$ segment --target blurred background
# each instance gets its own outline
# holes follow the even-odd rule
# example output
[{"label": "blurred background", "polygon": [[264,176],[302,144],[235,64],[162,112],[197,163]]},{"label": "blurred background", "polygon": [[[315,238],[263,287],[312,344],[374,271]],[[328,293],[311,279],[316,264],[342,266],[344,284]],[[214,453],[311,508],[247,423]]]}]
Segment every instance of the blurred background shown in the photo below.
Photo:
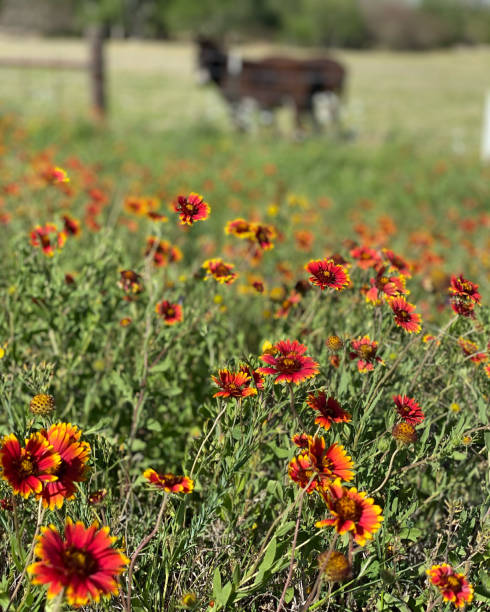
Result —
[{"label": "blurred background", "polygon": [[[388,141],[405,140],[420,147],[460,155],[480,152],[485,95],[490,86],[490,0],[239,0],[198,0],[34,0],[0,0],[0,114],[14,111],[32,119],[41,117],[83,121],[90,116],[94,98],[90,72],[94,31],[103,41],[101,52],[105,73],[94,77],[104,80],[108,124],[117,131],[133,128],[150,132],[190,129],[232,130],[227,105],[218,89],[211,84],[201,87],[196,77],[196,35],[205,35],[226,44],[227,48],[245,58],[260,58],[271,54],[292,57],[333,57],[347,69],[345,94],[341,104],[341,123],[350,139],[369,146]],[[288,109],[279,110],[279,122],[286,134],[292,121]]]}]

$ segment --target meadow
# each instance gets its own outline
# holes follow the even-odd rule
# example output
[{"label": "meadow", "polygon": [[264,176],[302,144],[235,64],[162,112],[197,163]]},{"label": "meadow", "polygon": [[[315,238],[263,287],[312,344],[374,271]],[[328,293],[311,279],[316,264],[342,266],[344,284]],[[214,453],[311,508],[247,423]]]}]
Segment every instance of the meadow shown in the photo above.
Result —
[{"label": "meadow", "polygon": [[[199,88],[193,80],[191,47],[182,44],[110,43],[111,116],[105,126],[89,119],[83,74],[5,70],[0,111],[0,284],[3,306],[0,315],[1,480],[0,485],[0,606],[5,610],[245,610],[432,611],[465,607],[484,611],[490,602],[489,455],[489,313],[488,309],[490,168],[477,160],[488,48],[415,55],[337,53],[351,71],[343,122],[353,136],[346,142],[332,130],[297,142],[289,137],[287,112],[281,119],[282,137],[270,128],[243,135],[233,132],[217,92]],[[22,54],[82,56],[80,42],[25,40]],[[1,39],[0,54],[20,55],[18,42]],[[260,54],[264,45],[245,51]]]}]

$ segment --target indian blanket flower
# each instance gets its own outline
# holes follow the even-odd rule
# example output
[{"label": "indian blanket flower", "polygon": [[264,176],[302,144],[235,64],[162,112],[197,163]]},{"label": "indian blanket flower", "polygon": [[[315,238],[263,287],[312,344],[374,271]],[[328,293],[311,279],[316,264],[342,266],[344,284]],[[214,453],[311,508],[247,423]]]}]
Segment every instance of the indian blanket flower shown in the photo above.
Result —
[{"label": "indian blanket flower", "polygon": [[319,286],[322,290],[330,288],[340,291],[350,285],[350,279],[347,270],[341,265],[335,264],[333,260],[312,260],[304,267],[311,275],[308,280],[314,285]]},{"label": "indian blanket flower", "polygon": [[426,570],[431,583],[437,587],[443,597],[444,601],[449,601],[457,608],[463,608],[466,603],[470,603],[473,598],[473,586],[467,580],[465,575],[461,573],[457,573],[450,565],[444,563],[440,565],[433,565],[431,568]]},{"label": "indian blanket flower", "polygon": [[151,485],[168,493],[182,493],[187,494],[193,492],[194,484],[193,480],[186,476],[175,475],[171,473],[159,473],[150,468],[143,473],[144,478],[148,480]]},{"label": "indian blanket flower", "polygon": [[252,229],[251,224],[241,217],[236,219],[228,222],[225,228],[225,233],[235,236],[242,239],[249,238],[253,238],[253,233]]},{"label": "indian blanket flower", "polygon": [[365,373],[374,370],[375,364],[379,363],[384,366],[384,361],[377,355],[378,345],[377,341],[371,341],[370,337],[366,335],[366,336],[351,341],[352,350],[349,354],[351,359],[359,358],[357,362],[358,371],[361,373]]},{"label": "indian blanket flower", "polygon": [[398,413],[404,421],[413,425],[421,423],[424,419],[424,415],[419,404],[414,399],[404,395],[394,395],[393,398]]},{"label": "indian blanket flower", "polygon": [[251,231],[251,235],[252,239],[258,243],[261,248],[265,250],[269,250],[274,247],[273,240],[276,236],[276,232],[274,227],[270,225],[261,224],[257,223],[252,223],[250,227]]},{"label": "indian blanket flower", "polygon": [[242,371],[236,372],[232,372],[226,369],[223,369],[218,371],[218,376],[212,376],[212,380],[221,389],[212,396],[215,397],[229,397],[240,398],[258,394],[256,387],[250,387],[251,377],[248,373]]},{"label": "indian blanket flower", "polygon": [[382,266],[378,272],[375,278],[371,278],[370,281],[371,287],[365,294],[366,301],[375,304],[380,303],[380,297],[392,297],[408,293],[405,287],[405,279],[401,276],[386,276],[386,267]]},{"label": "indian blanket flower", "polygon": [[84,441],[80,441],[81,432],[78,427],[69,423],[60,423],[52,425],[47,431],[40,432],[62,459],[54,470],[57,480],[45,483],[37,497],[41,499],[44,506],[52,510],[56,507],[61,508],[65,499],[73,499],[77,490],[75,483],[85,481],[87,472],[87,463],[90,457],[90,445]]},{"label": "indian blanket flower", "polygon": [[325,392],[321,391],[316,394],[312,393],[308,394],[307,403],[309,407],[318,413],[315,419],[315,424],[318,424],[326,430],[330,429],[332,423],[349,422],[351,421],[351,416],[348,412],[344,411],[338,401],[331,397],[327,397]]},{"label": "indian blanket flower", "polygon": [[299,230],[294,233],[296,243],[296,247],[300,250],[307,252],[311,250],[313,243],[315,238],[313,233],[307,230]]},{"label": "indian blanket flower", "polygon": [[461,337],[458,339],[458,343],[463,352],[465,356],[469,357],[470,360],[477,364],[487,361],[487,354],[484,352],[478,352],[479,350],[477,344],[467,339]]},{"label": "indian blanket flower", "polygon": [[138,216],[146,216],[150,213],[155,211],[159,205],[159,199],[151,197],[129,196],[124,200],[124,208],[126,212],[134,214]]},{"label": "indian blanket flower", "polygon": [[81,232],[81,226],[80,221],[67,214],[62,215],[64,227],[63,232],[68,236],[79,236]]},{"label": "indian blanket flower", "polygon": [[156,304],[155,308],[155,312],[161,317],[166,325],[172,325],[182,321],[183,319],[183,311],[181,305],[177,303],[172,303],[166,300],[162,300]]},{"label": "indian blanket flower", "polygon": [[305,433],[304,433],[293,434],[292,439],[293,443],[299,448],[308,448],[309,444],[312,439],[313,438]]},{"label": "indian blanket flower", "polygon": [[210,206],[204,200],[203,196],[193,192],[188,196],[178,196],[177,201],[174,205],[174,209],[179,215],[181,221],[181,225],[191,225],[196,221],[207,219],[211,210]]},{"label": "indian blanket flower", "polygon": [[353,469],[354,465],[352,459],[347,454],[343,446],[334,443],[327,449],[325,440],[322,436],[307,437],[308,447],[290,462],[288,468],[289,477],[302,488],[307,487],[306,492],[311,494],[314,490],[323,488],[337,478],[346,481],[352,480],[354,476]]},{"label": "indian blanket flower", "polygon": [[164,267],[169,264],[179,262],[182,258],[182,253],[178,247],[173,245],[168,240],[160,240],[153,236],[147,238],[146,248],[144,252],[145,258],[151,254],[153,259],[154,264],[158,267]]},{"label": "indian blanket flower", "polygon": [[125,292],[129,294],[136,295],[144,291],[143,281],[141,275],[132,270],[126,269],[128,270],[121,270],[120,274],[120,278],[118,284]]},{"label": "indian blanket flower", "polygon": [[356,261],[356,264],[362,269],[367,269],[370,267],[375,267],[381,262],[381,257],[379,253],[375,250],[366,246],[362,246],[351,249],[350,254]]},{"label": "indian blanket flower", "polygon": [[221,258],[214,258],[205,261],[202,265],[206,272],[205,280],[212,277],[218,282],[222,284],[230,284],[234,282],[239,275],[233,271],[234,265],[229,263],[224,262]]},{"label": "indian blanket flower", "polygon": [[360,546],[364,546],[368,540],[372,539],[374,534],[381,526],[383,520],[381,507],[374,504],[374,500],[368,497],[366,492],[358,492],[356,488],[346,488],[342,486],[338,478],[334,483],[330,484],[326,490],[321,493],[333,518],[327,518],[317,522],[315,527],[333,526],[339,534],[352,531],[355,540]]},{"label": "indian blanket flower", "polygon": [[251,378],[250,382],[254,381],[253,382],[258,390],[262,390],[264,387],[264,377],[257,371],[245,364],[241,364],[239,368],[240,372],[247,374]]},{"label": "indian blanket flower", "polygon": [[451,276],[451,281],[449,289],[450,294],[459,298],[472,301],[476,304],[480,304],[481,296],[478,292],[479,285],[476,284],[466,279],[462,275],[456,276]]},{"label": "indian blanket flower", "polygon": [[421,329],[421,316],[415,312],[415,306],[407,301],[402,297],[397,297],[390,299],[389,304],[394,314],[394,320],[396,325],[402,328],[409,333],[416,332],[414,333],[419,333]]},{"label": "indian blanket flower", "polygon": [[42,172],[42,177],[47,183],[51,184],[66,183],[70,180],[66,172],[63,168],[54,166],[55,167],[49,167]]},{"label": "indian blanket flower", "polygon": [[32,493],[39,494],[43,488],[43,484],[57,480],[55,472],[61,461],[60,455],[56,453],[53,447],[41,433],[33,433],[25,442],[25,448],[21,446],[16,436],[11,434],[4,437],[0,451],[0,461],[1,477],[12,487],[14,494],[19,494],[27,499]]},{"label": "indian blanket flower", "polygon": [[88,496],[88,500],[89,504],[94,505],[96,505],[102,502],[107,495],[107,490],[105,489],[101,489],[90,493]]},{"label": "indian blanket flower", "polygon": [[453,297],[450,301],[451,309],[457,314],[464,317],[469,318],[475,318],[474,308],[476,304],[472,301],[456,297]]},{"label": "indian blanket flower", "polygon": [[384,248],[383,247],[382,252],[383,257],[389,262],[391,268],[398,271],[403,277],[408,278],[411,276],[411,267],[409,263],[405,261],[402,257],[396,254],[391,250]]},{"label": "indian blanket flower", "polygon": [[48,585],[47,598],[51,599],[63,592],[68,604],[76,608],[94,602],[99,602],[101,597],[110,597],[119,593],[117,578],[124,570],[129,560],[121,551],[113,548],[114,539],[109,534],[109,527],[100,528],[96,522],[87,528],[82,522],[74,522],[67,517],[63,535],[52,525],[42,527],[35,549],[35,555],[39,560],[28,567],[28,571],[32,576],[33,584]]},{"label": "indian blanket flower", "polygon": [[307,349],[306,347],[295,340],[284,340],[276,343],[274,347],[276,351],[274,354],[266,353],[259,358],[269,366],[256,369],[260,373],[275,376],[275,383],[283,382],[299,384],[309,378],[316,376],[319,372],[319,364],[311,358],[304,355]]},{"label": "indian blanket flower", "polygon": [[279,308],[274,315],[274,318],[283,318],[287,317],[290,311],[301,299],[301,295],[292,290],[290,295],[284,300],[282,302]]},{"label": "indian blanket flower", "polygon": [[30,242],[32,246],[41,248],[44,254],[50,257],[54,255],[55,248],[59,250],[62,249],[66,241],[66,233],[58,231],[56,225],[48,223],[43,226],[37,225],[30,233]]}]

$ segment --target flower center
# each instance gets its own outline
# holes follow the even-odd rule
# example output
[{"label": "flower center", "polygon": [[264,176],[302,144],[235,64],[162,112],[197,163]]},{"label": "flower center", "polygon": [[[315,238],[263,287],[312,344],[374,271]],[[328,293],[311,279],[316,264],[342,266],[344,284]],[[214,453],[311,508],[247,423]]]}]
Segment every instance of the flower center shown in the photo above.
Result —
[{"label": "flower center", "polygon": [[448,586],[452,588],[453,590],[460,587],[460,583],[458,579],[458,578],[453,575],[451,575],[447,577],[447,582]]},{"label": "flower center", "polygon": [[92,554],[85,550],[71,546],[64,551],[63,555],[63,559],[65,566],[70,573],[80,576],[88,576],[96,572],[98,568],[98,564],[92,555]]},{"label": "flower center", "polygon": [[189,213],[193,213],[194,211],[194,205],[188,202],[185,204],[185,208]]},{"label": "flower center", "polygon": [[297,364],[295,359],[290,357],[283,357],[281,363],[282,367],[287,370],[296,370],[297,368]]},{"label": "flower center", "polygon": [[335,506],[335,512],[338,514],[342,521],[353,520],[351,521],[357,522],[362,514],[362,509],[355,501],[349,497],[345,496],[336,501]]},{"label": "flower center", "polygon": [[173,308],[168,308],[166,312],[167,317],[171,317],[174,316],[175,312]]},{"label": "flower center", "polygon": [[398,318],[405,322],[409,321],[411,320],[411,316],[409,312],[405,310],[399,310],[397,314]]},{"label": "flower center", "polygon": [[172,487],[180,482],[181,482],[181,478],[177,476],[173,475],[166,475],[164,478],[164,482],[165,486],[170,487],[168,488]]},{"label": "flower center", "polygon": [[370,358],[376,350],[370,345],[365,344],[360,347],[359,351],[362,357],[366,359]]},{"label": "flower center", "polygon": [[215,272],[215,274],[218,276],[227,276],[229,275],[229,271],[225,265],[224,264],[220,264],[216,267]]},{"label": "flower center", "polygon": [[329,271],[322,270],[320,273],[320,278],[325,282],[330,282],[334,277],[334,275]]},{"label": "flower center", "polygon": [[21,461],[20,466],[20,472],[21,470],[23,476],[25,477],[33,474],[34,472],[34,464],[28,456]]}]

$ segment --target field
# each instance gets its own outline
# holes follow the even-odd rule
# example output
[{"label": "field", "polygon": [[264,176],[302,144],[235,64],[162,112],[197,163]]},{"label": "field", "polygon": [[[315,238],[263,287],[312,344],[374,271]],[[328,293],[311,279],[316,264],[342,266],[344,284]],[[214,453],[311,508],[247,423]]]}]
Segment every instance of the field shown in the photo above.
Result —
[{"label": "field", "polygon": [[[243,135],[233,132],[218,93],[195,85],[189,45],[112,42],[109,49],[111,115],[106,126],[90,121],[84,74],[3,69],[0,120],[0,284],[3,306],[0,315],[0,468],[1,579],[0,606],[4,610],[60,610],[78,606],[86,610],[301,610],[427,612],[465,606],[484,611],[490,603],[489,452],[489,313],[488,309],[490,168],[477,161],[489,49],[448,51],[424,55],[338,52],[351,74],[342,123],[349,141],[328,127],[325,134],[293,140],[287,109],[280,116],[281,137],[270,128]],[[1,40],[0,56],[84,56],[79,41]],[[268,49],[258,45],[243,52],[260,55]]]}]

